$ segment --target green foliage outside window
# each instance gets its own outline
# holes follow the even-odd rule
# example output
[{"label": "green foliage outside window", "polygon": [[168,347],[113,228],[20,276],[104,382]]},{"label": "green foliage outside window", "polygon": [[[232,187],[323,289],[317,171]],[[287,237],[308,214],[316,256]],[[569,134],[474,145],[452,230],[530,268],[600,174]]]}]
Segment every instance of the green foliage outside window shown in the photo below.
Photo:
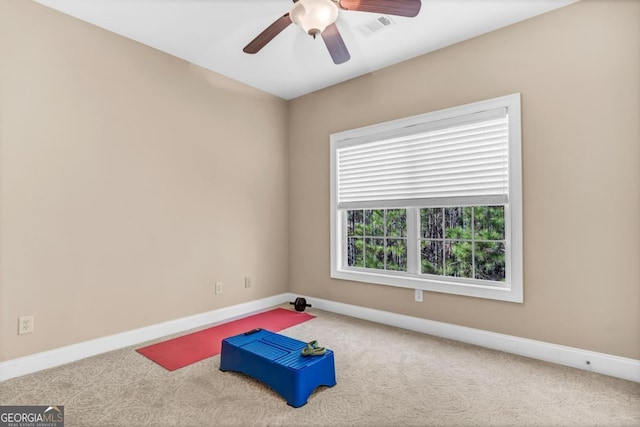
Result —
[{"label": "green foliage outside window", "polygon": [[373,210],[351,210],[347,212],[347,229],[348,243],[347,256],[348,266],[397,271],[407,271],[406,216],[406,209],[375,209]]},{"label": "green foliage outside window", "polygon": [[[420,256],[420,273],[434,275],[496,281],[505,281],[505,223],[503,206],[424,208],[419,210]],[[353,267],[397,271],[407,271],[407,209],[347,210],[347,265]]]},{"label": "green foliage outside window", "polygon": [[496,281],[505,281],[505,227],[503,206],[478,206],[470,207],[425,208],[420,210],[421,230],[421,273]]}]

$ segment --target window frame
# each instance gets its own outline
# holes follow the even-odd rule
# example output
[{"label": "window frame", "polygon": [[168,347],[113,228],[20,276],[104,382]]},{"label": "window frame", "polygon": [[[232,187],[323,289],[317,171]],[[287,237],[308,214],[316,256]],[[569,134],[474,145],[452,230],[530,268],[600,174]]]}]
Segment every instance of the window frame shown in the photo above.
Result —
[{"label": "window frame", "polygon": [[[521,128],[520,93],[500,97],[359,128],[336,133],[330,135],[330,246],[331,278],[444,293],[520,303],[523,303],[523,254]],[[505,224],[505,264],[507,275],[504,285],[477,279],[464,279],[446,276],[426,275],[415,273],[419,268],[419,256],[409,256],[419,252],[420,237],[418,228],[418,207],[396,206],[407,209],[407,260],[409,273],[352,267],[346,266],[346,221],[347,209],[338,209],[336,185],[336,152],[345,143],[353,144],[354,140],[373,141],[380,135],[387,137],[391,134],[405,132],[411,127],[499,108],[506,108],[508,112],[508,186],[509,201],[504,204]]]}]

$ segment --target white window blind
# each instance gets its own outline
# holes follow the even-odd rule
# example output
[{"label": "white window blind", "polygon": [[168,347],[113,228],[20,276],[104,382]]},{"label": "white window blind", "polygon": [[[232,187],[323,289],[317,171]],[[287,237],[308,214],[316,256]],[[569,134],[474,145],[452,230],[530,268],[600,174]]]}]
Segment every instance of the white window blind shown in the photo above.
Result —
[{"label": "white window blind", "polygon": [[415,125],[393,131],[393,136],[378,133],[372,141],[365,137],[344,141],[336,151],[336,184],[338,208],[345,209],[375,207],[379,208],[390,207],[503,204],[508,202],[508,145],[508,113],[505,107],[442,120]]}]

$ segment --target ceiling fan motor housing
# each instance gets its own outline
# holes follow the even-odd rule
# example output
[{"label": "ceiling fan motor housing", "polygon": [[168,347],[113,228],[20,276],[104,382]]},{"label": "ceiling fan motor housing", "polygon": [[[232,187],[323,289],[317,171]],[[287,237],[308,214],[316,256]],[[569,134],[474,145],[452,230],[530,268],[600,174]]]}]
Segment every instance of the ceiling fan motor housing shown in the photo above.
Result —
[{"label": "ceiling fan motor housing", "polygon": [[314,37],[324,31],[326,27],[334,23],[337,18],[339,10],[337,4],[331,0],[298,0],[292,7],[289,13],[291,20],[302,28],[306,32]]}]

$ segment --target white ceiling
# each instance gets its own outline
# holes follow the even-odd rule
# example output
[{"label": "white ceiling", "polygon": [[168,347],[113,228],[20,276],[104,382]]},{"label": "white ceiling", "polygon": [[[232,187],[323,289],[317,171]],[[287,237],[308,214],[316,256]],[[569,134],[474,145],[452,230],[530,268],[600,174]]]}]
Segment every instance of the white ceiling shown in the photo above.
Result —
[{"label": "white ceiling", "polygon": [[34,0],[39,3],[244,83],[285,99],[290,99],[444,47],[573,3],[579,0],[422,0],[422,8],[417,18],[390,17],[395,24],[371,35],[364,35],[359,28],[376,20],[379,14],[341,10],[336,23],[352,58],[341,66],[333,63],[321,38],[313,39],[295,25],[290,25],[255,55],[246,54],[241,50],[264,29],[289,10],[292,4],[292,0]]}]

